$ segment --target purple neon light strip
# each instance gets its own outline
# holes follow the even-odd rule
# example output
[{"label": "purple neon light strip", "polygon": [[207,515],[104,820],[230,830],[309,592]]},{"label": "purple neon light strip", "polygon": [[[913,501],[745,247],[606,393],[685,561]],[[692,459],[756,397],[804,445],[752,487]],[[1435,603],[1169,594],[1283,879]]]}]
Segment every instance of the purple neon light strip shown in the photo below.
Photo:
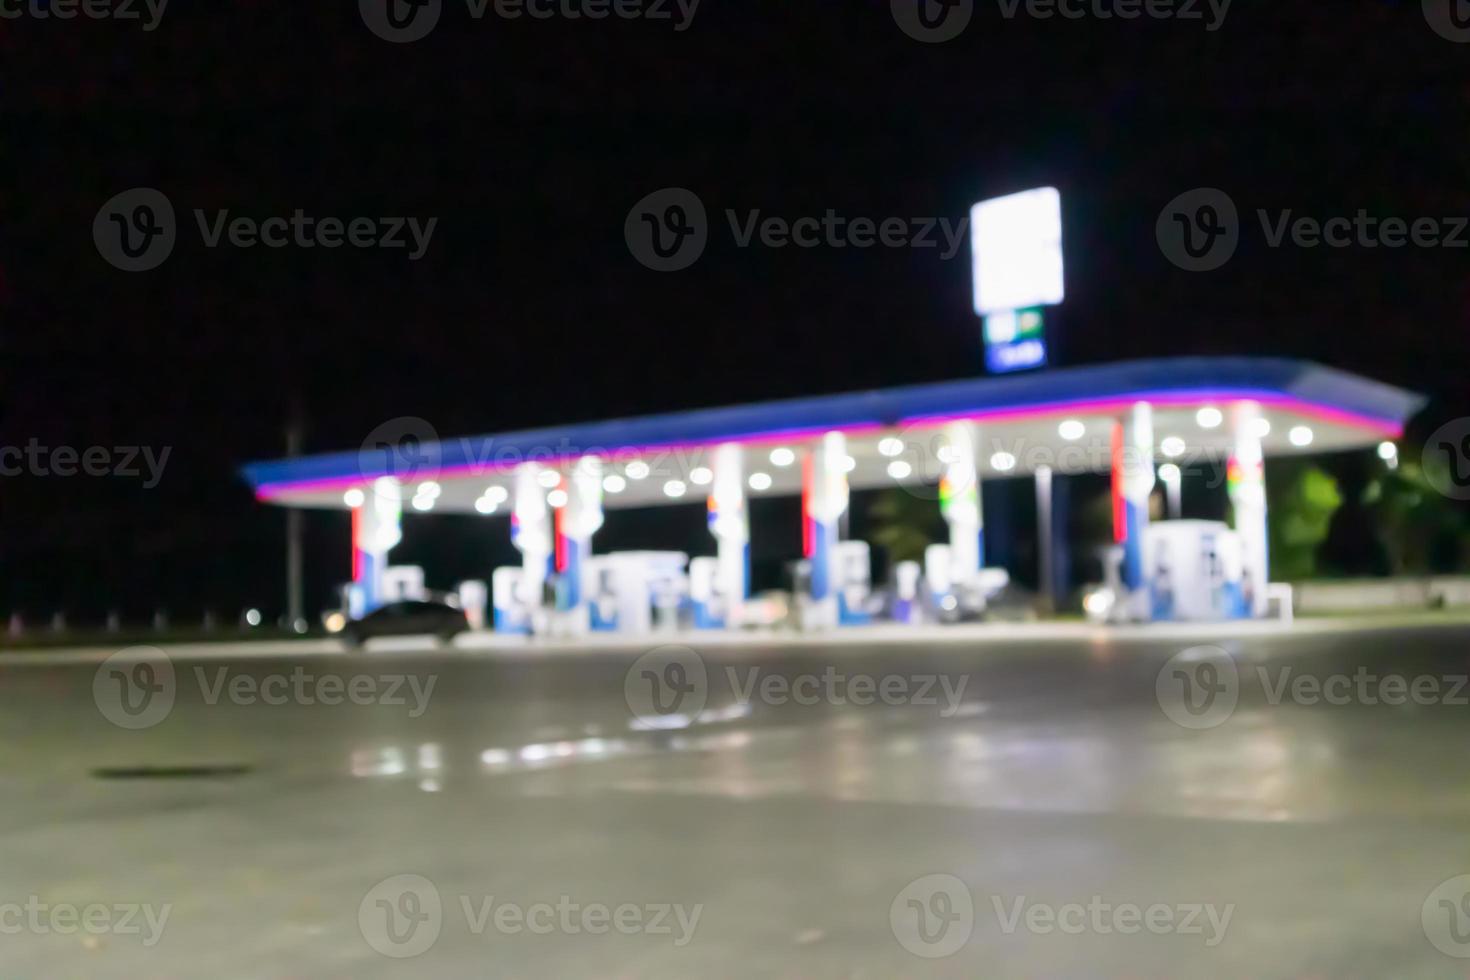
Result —
[{"label": "purple neon light strip", "polygon": [[[1130,396],[1043,403],[1021,407],[903,418],[899,426],[940,424],[959,420],[1016,422],[1070,413],[1109,414],[1124,411],[1139,402],[1175,407],[1245,399],[1333,424],[1366,430],[1390,439],[1402,436],[1402,424],[1312,402],[1277,392],[1242,389],[1194,389],[1185,391],[1141,392]],[[619,447],[607,450],[602,456],[642,456],[650,453],[702,449],[728,442],[757,446],[813,438],[832,431],[851,435],[884,430],[891,427],[881,422],[861,422],[844,425],[776,430],[702,440]],[[341,489],[362,484],[365,478],[359,475],[261,485],[256,492],[257,499],[267,501],[283,494]],[[519,461],[499,463],[463,463],[439,468],[437,476],[497,474],[514,468]],[[585,453],[538,457],[535,462],[550,465],[576,460]]]}]

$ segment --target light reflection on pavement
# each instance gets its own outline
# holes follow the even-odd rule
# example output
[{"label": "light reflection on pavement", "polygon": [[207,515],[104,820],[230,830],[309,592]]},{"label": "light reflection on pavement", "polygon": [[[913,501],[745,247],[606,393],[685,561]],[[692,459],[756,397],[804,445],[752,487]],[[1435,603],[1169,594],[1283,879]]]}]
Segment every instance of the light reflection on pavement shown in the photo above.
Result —
[{"label": "light reflection on pavement", "polygon": [[[1178,644],[1082,640],[1006,647],[870,648],[853,657],[840,647],[708,649],[709,699],[700,712],[658,729],[639,723],[624,700],[624,673],[641,650],[604,651],[583,657],[505,658],[480,652],[244,658],[226,662],[231,672],[257,679],[303,665],[314,674],[412,673],[438,682],[420,718],[395,705],[207,704],[192,684],[190,651],[171,651],[180,672],[179,698],[164,722],[136,732],[110,725],[92,701],[93,662],[0,667],[1,902],[169,902],[172,915],[155,947],[125,935],[22,931],[0,937],[6,975],[60,977],[373,977],[1460,976],[1466,970],[1427,941],[1420,906],[1439,882],[1470,870],[1470,789],[1466,709],[1448,705],[1270,705],[1248,680],[1228,721],[1199,732],[1175,725],[1155,701],[1155,677]],[[1242,664],[1291,664],[1299,671],[1466,672],[1469,629],[1443,628],[1354,635],[1248,638],[1226,644]],[[1112,902],[1233,904],[1228,934],[1213,948],[1188,935],[1004,931],[993,897],[1061,905],[1100,895]],[[489,895],[506,902],[675,903],[704,909],[691,941],[679,947],[660,935],[472,931],[461,908]],[[968,676],[963,702],[949,717],[932,705],[742,703],[727,669],[793,677],[835,665],[849,673]],[[974,895],[974,934],[949,958],[924,959],[903,948],[889,922],[890,905],[910,881],[938,872],[958,877]],[[443,930],[425,953],[402,961],[378,954],[362,936],[358,907],[374,884],[398,874],[423,875],[443,898]],[[243,776],[96,780],[99,767],[248,765]]]}]

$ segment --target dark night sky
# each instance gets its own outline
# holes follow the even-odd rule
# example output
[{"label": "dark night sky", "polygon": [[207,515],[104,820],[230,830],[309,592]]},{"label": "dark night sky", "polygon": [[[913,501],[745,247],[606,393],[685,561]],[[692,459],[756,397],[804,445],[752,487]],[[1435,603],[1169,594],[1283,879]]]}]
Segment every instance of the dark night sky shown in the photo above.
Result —
[{"label": "dark night sky", "polygon": [[[968,249],[946,263],[934,250],[737,249],[724,225],[725,208],[778,215],[963,216],[974,199],[1040,184],[1060,186],[1066,209],[1068,299],[1054,322],[1064,363],[1192,353],[1278,354],[1316,359],[1432,394],[1420,431],[1467,412],[1466,249],[1269,249],[1252,221],[1256,207],[1312,215],[1470,216],[1470,52],[1428,29],[1417,2],[1237,2],[1217,33],[1196,23],[1003,20],[987,0],[959,40],[926,46],[903,35],[884,2],[705,2],[682,34],[666,21],[472,21],[456,0],[427,40],[394,46],[370,34],[352,3],[174,2],[154,32],[115,22],[0,21],[7,178],[0,187],[3,444],[172,447],[159,487],[123,478],[7,477],[0,486],[2,610],[93,618],[114,607],[139,620],[160,603],[183,615],[281,605],[282,512],[256,505],[235,471],[246,460],[279,455],[292,400],[306,413],[308,450],[353,449],[384,419],[416,414],[450,435],[979,374],[982,368],[969,296]],[[196,207],[249,215],[438,216],[428,255],[412,264],[400,252],[204,249],[189,213]],[[1158,211],[1175,195],[1201,185],[1229,191],[1248,221],[1239,253],[1219,272],[1187,274],[1166,262],[1153,237]],[[623,217],[642,195],[672,184],[695,190],[713,216],[710,247],[690,270],[659,275],[634,262],[623,241]],[[160,269],[130,275],[105,264],[91,242],[92,217],[112,194],[141,184],[163,190],[181,215],[179,245]],[[409,522],[407,555],[465,575],[508,559],[502,522]],[[348,571],[346,521],[331,514],[308,519],[312,606]]]}]

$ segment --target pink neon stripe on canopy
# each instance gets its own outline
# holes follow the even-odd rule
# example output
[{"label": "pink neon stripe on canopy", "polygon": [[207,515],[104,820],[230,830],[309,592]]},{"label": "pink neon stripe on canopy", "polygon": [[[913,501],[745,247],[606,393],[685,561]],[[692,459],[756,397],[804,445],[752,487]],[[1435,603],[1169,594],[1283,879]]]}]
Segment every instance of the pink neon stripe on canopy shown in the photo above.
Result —
[{"label": "pink neon stripe on canopy", "polygon": [[[1396,437],[1423,400],[1413,393],[1320,365],[1280,359],[1220,358],[1177,358],[1054,370],[1025,375],[961,380],[874,391],[815,397],[440,441],[428,447],[439,456],[433,468],[441,475],[494,473],[529,458],[552,463],[588,454],[615,455],[707,447],[722,442],[765,443],[810,438],[827,431],[857,432],[959,418],[1017,422],[1065,412],[1115,413],[1140,400],[1175,406],[1245,398],[1383,437]],[[243,472],[263,500],[285,493],[345,487],[379,476],[355,451],[252,464]]]}]

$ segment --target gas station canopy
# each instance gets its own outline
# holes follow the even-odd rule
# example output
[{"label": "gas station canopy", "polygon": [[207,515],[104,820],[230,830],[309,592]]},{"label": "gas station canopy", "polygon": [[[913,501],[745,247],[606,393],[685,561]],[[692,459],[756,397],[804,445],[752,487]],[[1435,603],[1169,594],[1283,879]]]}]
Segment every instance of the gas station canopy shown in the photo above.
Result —
[{"label": "gas station canopy", "polygon": [[802,492],[802,449],[829,431],[846,434],[849,485],[860,489],[938,481],[942,464],[941,426],[961,418],[981,423],[977,462],[983,478],[1018,476],[1047,466],[1057,473],[1105,472],[1110,468],[1112,423],[1140,401],[1152,405],[1157,458],[1180,463],[1225,457],[1232,441],[1222,413],[1233,402],[1250,401],[1259,405],[1261,445],[1266,456],[1350,450],[1397,438],[1424,400],[1414,393],[1315,363],[1277,358],[1189,357],[1132,361],[1017,375],[951,381],[424,442],[412,450],[407,470],[380,447],[256,463],[244,467],[244,475],[263,502],[295,507],[349,509],[359,491],[386,474],[433,488],[414,497],[415,510],[436,512],[507,513],[512,471],[523,462],[567,469],[587,455],[601,460],[607,509],[700,502],[710,478],[708,452],[722,443],[741,443],[751,451],[747,477],[751,494],[792,495]]}]

